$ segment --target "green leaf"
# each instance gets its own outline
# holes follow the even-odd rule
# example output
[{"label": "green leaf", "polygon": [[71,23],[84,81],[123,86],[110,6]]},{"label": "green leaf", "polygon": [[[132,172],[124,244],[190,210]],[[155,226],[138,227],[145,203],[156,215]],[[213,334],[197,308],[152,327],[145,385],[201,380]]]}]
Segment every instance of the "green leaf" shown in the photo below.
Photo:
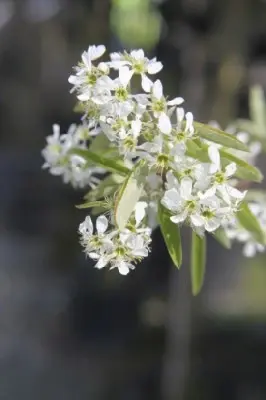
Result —
[{"label": "green leaf", "polygon": [[227,249],[230,249],[231,247],[231,242],[227,235],[226,234],[224,230],[225,229],[219,228],[213,233],[213,236],[221,245]]},{"label": "green leaf", "polygon": [[89,150],[92,152],[98,153],[99,152],[105,152],[109,147],[110,149],[110,142],[109,140],[104,133],[100,133],[92,140],[90,146],[89,145]]},{"label": "green leaf", "polygon": [[247,202],[258,201],[262,202],[266,202],[266,192],[265,190],[253,189],[249,189],[245,197],[245,199]]},{"label": "green leaf", "polygon": [[190,157],[198,160],[204,163],[205,162],[206,163],[210,162],[208,155],[208,146],[202,143],[200,147],[198,144],[199,143],[194,140],[189,139],[186,143],[187,150],[186,151],[186,155]]},{"label": "green leaf", "polygon": [[130,170],[119,162],[115,161],[86,149],[72,148],[69,153],[77,155],[83,158],[87,161],[94,164],[95,165],[106,169],[107,171],[114,172],[118,173],[125,176],[126,174],[127,176],[130,171]]},{"label": "green leaf", "polygon": [[266,244],[265,232],[263,230],[258,220],[252,212],[246,202],[242,202],[240,210],[237,213],[237,218],[239,222],[243,227],[244,228],[251,233],[254,239],[258,242],[264,245]]},{"label": "green leaf", "polygon": [[111,174],[102,179],[99,184],[95,188],[90,190],[84,197],[85,200],[90,201],[94,201],[110,196],[112,196],[115,192],[120,184],[124,182],[124,178],[119,175],[115,174]]},{"label": "green leaf", "polygon": [[213,127],[198,122],[194,122],[194,124],[193,124],[196,129],[196,133],[202,138],[209,141],[219,144],[225,147],[232,148],[239,150],[245,151],[249,151],[248,147],[243,143],[240,141],[233,135],[223,132],[223,131]]},{"label": "green leaf", "polygon": [[266,135],[266,124],[265,101],[263,89],[260,85],[256,85],[251,88],[249,98],[249,103],[251,119],[261,131],[262,134]]},{"label": "green leaf", "polygon": [[235,162],[237,166],[237,171],[235,175],[237,177],[244,180],[256,182],[260,183],[263,179],[263,176],[259,169],[254,166],[249,164],[245,161],[223,149],[221,149],[220,152],[221,157],[222,165],[225,166],[232,162]]},{"label": "green leaf", "polygon": [[178,269],[181,267],[182,259],[182,247],[181,240],[180,231],[179,227],[170,220],[170,216],[168,212],[164,206],[159,203],[158,206],[158,219],[163,237],[169,253],[174,264]]},{"label": "green leaf", "polygon": [[84,209],[96,207],[101,207],[106,208],[107,204],[107,202],[105,201],[91,201],[93,202],[88,202],[78,205],[76,205],[76,208],[80,209]]},{"label": "green leaf", "polygon": [[206,257],[206,240],[205,236],[203,237],[198,236],[193,230],[192,233],[192,237],[191,260],[191,276],[192,292],[195,297],[200,291],[202,287],[204,280],[205,271]]},{"label": "green leaf", "polygon": [[[119,229],[124,229],[134,209],[136,204],[140,198],[142,194],[144,186],[144,170],[141,163],[138,163],[126,179],[123,184],[118,194],[115,204],[115,208],[114,213],[115,221]],[[146,173],[146,167],[145,170]]]}]

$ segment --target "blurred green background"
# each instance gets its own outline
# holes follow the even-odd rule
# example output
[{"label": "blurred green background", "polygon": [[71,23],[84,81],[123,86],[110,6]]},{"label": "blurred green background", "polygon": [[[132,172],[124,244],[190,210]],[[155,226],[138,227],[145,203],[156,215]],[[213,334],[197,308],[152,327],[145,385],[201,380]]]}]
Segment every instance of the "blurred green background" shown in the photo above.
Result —
[{"label": "blurred green background", "polygon": [[[65,130],[71,122],[79,122],[79,116],[72,111],[75,100],[67,80],[82,51],[92,44],[105,44],[109,51],[143,47],[150,57],[157,56],[165,65],[161,75],[167,94],[186,98],[186,108],[192,111],[196,119],[206,122],[214,118],[224,126],[236,117],[248,117],[248,89],[255,83],[266,87],[266,2],[260,0],[0,0],[0,188],[0,398],[11,400],[88,400],[266,400],[266,270],[265,255],[247,262],[236,245],[232,252],[227,252],[210,239],[206,280],[202,293],[196,298],[191,297],[186,250],[183,268],[179,273],[171,264],[159,232],[153,234],[153,251],[148,260],[126,278],[113,271],[97,271],[85,257],[78,242],[77,226],[85,218],[85,212],[74,208],[82,196],[82,191],[75,192],[41,169],[42,161],[40,153],[53,123],[60,123]],[[265,157],[261,156],[260,166],[265,173]],[[184,244],[189,241],[188,233],[184,231]]]}]

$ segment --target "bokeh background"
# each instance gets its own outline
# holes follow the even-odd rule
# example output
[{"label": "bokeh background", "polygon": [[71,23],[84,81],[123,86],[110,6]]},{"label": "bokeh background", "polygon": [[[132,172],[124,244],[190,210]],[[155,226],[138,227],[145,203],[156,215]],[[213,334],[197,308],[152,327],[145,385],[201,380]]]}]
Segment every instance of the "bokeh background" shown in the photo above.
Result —
[{"label": "bokeh background", "polygon": [[[85,257],[78,242],[77,226],[85,218],[85,212],[74,208],[84,192],[73,190],[41,169],[42,161],[40,153],[53,123],[60,123],[64,129],[80,118],[72,111],[75,100],[67,80],[82,51],[92,44],[105,44],[109,51],[143,47],[150,56],[156,56],[165,64],[161,77],[169,95],[180,95],[186,99],[186,108],[192,110],[196,118],[205,121],[216,119],[224,126],[236,117],[248,117],[248,89],[256,82],[266,88],[266,0],[4,0],[0,1],[0,398],[10,400],[148,400],[266,400],[266,270],[265,255],[248,262],[243,258],[238,247],[228,253],[210,238],[206,279],[202,293],[194,299],[190,294],[188,233],[184,231],[185,258],[183,267],[179,273],[172,266],[158,230],[154,234],[153,251],[148,260],[125,278],[114,272],[97,271]],[[265,162],[262,155],[260,165],[265,173]]]}]

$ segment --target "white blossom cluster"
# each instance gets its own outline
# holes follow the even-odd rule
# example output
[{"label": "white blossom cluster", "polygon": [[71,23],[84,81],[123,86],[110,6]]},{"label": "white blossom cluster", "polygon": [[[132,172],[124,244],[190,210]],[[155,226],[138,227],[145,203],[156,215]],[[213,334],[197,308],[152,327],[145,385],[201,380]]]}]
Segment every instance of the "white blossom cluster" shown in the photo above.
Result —
[{"label": "white blossom cluster", "polygon": [[79,229],[82,238],[81,241],[87,255],[93,260],[97,261],[95,267],[101,269],[109,264],[111,269],[117,268],[120,274],[125,275],[131,270],[135,268],[134,264],[141,261],[143,258],[148,256],[151,231],[151,229],[147,227],[142,228],[141,225],[142,218],[144,217],[142,204],[135,208],[135,223],[136,224],[122,230],[114,229],[108,230],[108,219],[103,215],[99,216],[96,221],[96,231],[94,231],[92,222],[90,217],[88,215],[84,222],[80,224]]},{"label": "white blossom cluster", "polygon": [[59,125],[55,124],[53,126],[53,135],[47,136],[47,146],[43,149],[42,154],[45,159],[45,163],[43,164],[43,168],[48,168],[52,175],[62,176],[64,183],[71,183],[76,188],[82,188],[87,186],[94,188],[101,180],[94,175],[96,174],[102,174],[105,170],[98,167],[93,167],[87,168],[86,161],[82,157],[75,154],[71,154],[70,151],[73,148],[86,148],[86,141],[91,136],[88,127],[82,126],[71,125],[67,133],[60,135],[60,129]]},{"label": "white blossom cluster", "polygon": [[[250,232],[249,232],[240,225],[236,219],[232,220],[222,226],[225,230],[227,236],[230,240],[234,240],[243,244],[243,254],[247,257],[254,257],[257,252],[265,252],[265,246],[259,242],[255,241]],[[265,202],[257,201],[253,201],[248,204],[252,212],[257,218],[260,222],[262,228],[266,231],[266,211]]]},{"label": "white blossom cluster", "polygon": [[[235,215],[246,193],[237,189],[237,181],[233,178],[237,168],[235,163],[222,166],[219,146],[203,140],[197,136],[192,113],[186,112],[181,105],[184,101],[180,96],[169,100],[164,93],[163,86],[160,80],[151,80],[164,66],[155,58],[149,60],[141,49],[120,53],[111,53],[108,61],[97,61],[105,52],[105,46],[91,46],[82,54],[81,61],[74,69],[74,73],[68,79],[84,111],[81,126],[72,126],[66,134],[60,135],[58,126],[54,125],[54,135],[47,137],[47,145],[43,152],[45,160],[44,166],[54,175],[62,175],[64,182],[71,182],[74,187],[96,186],[99,181],[97,175],[105,171],[100,168],[88,166],[84,158],[70,153],[72,148],[86,149],[91,141],[100,134],[104,134],[110,142],[110,148],[116,149],[118,157],[132,168],[139,160],[144,160],[148,168],[143,195],[138,203],[128,224],[125,229],[120,230],[115,226],[113,210],[109,210],[109,221],[104,214],[97,218],[95,232],[90,217],[86,218],[79,228],[82,243],[88,256],[96,261],[96,268],[102,268],[108,265],[112,268],[117,268],[122,275],[128,273],[137,262],[148,255],[151,231],[157,225],[156,214],[159,201],[169,212],[169,218],[175,225],[187,224],[199,235],[204,235],[205,231],[214,232],[220,227],[225,227],[230,238],[239,240]],[[187,155],[187,143],[192,139],[201,140],[207,144],[209,161],[203,163]],[[252,147],[254,158],[260,150],[257,145]],[[239,140],[248,143],[248,139],[243,133]],[[139,80],[141,92],[134,90]],[[246,238],[246,246],[250,245],[250,238]],[[251,254],[251,250],[244,253]]]},{"label": "white blossom cluster", "polygon": [[[223,222],[222,226],[228,239],[239,242],[243,244],[243,254],[247,257],[254,257],[257,252],[263,252],[266,250],[266,246],[254,240],[252,234],[248,231],[238,222],[237,218],[233,217]],[[262,146],[260,142],[252,137],[249,133],[237,130],[233,123],[224,130],[227,132],[234,135],[242,142],[248,146],[249,152],[245,153],[241,153],[241,158],[253,165],[256,163],[257,158],[262,151]],[[248,202],[249,207],[260,223],[262,229],[266,232],[266,199],[260,198],[255,201],[253,200]],[[215,121],[211,121],[210,124],[218,128],[220,128],[219,124]],[[240,152],[231,150],[232,153],[239,155]]]}]

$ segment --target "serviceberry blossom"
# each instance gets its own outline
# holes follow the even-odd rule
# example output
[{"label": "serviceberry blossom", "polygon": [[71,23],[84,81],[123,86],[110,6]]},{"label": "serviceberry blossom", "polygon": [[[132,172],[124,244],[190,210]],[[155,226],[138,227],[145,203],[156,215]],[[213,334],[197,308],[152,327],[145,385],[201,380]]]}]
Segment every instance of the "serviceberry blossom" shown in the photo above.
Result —
[{"label": "serviceberry blossom", "polygon": [[95,268],[101,269],[109,265],[111,269],[117,268],[121,275],[125,275],[131,270],[135,268],[134,264],[139,261],[148,256],[151,230],[147,227],[141,228],[140,223],[144,216],[143,209],[146,206],[143,204],[139,204],[136,208],[135,214],[137,222],[135,226],[130,223],[130,227],[120,231],[114,228],[108,231],[108,219],[103,215],[99,216],[96,221],[96,231],[94,234],[93,225],[91,219],[88,215],[84,222],[80,224],[79,231],[81,238],[81,243],[85,249],[86,254],[96,262]]},{"label": "serviceberry blossom", "polygon": [[[53,125],[53,134],[47,137],[47,142],[42,154],[45,160],[43,167],[48,169],[52,175],[60,175],[65,183],[71,183],[74,187],[91,189],[84,197],[89,200],[82,208],[91,207],[99,215],[103,209],[104,214],[97,217],[94,227],[91,217],[87,216],[79,227],[80,241],[86,255],[95,261],[95,268],[100,269],[107,267],[118,270],[124,276],[149,254],[152,230],[158,226],[158,212],[164,211],[169,219],[178,226],[187,225],[198,235],[202,237],[208,232],[214,234],[220,227],[230,239],[244,243],[244,255],[250,256],[265,249],[264,245],[255,241],[252,233],[241,227],[236,216],[246,195],[246,191],[240,191],[238,167],[242,165],[240,159],[253,165],[262,148],[261,144],[246,132],[240,132],[233,126],[227,127],[227,132],[234,136],[239,146],[244,142],[251,152],[225,148],[236,162],[231,162],[224,155],[223,141],[216,140],[219,132],[215,131],[215,140],[210,133],[207,140],[198,128],[199,124],[195,123],[192,112],[183,108],[184,99],[179,96],[169,99],[165,93],[161,79],[152,80],[152,76],[160,72],[164,65],[155,58],[149,60],[142,49],[112,53],[107,61],[100,60],[106,50],[104,45],[91,46],[81,54],[81,60],[68,78],[78,101],[75,110],[79,110],[82,115],[80,125],[71,125],[67,132],[61,134],[59,125]],[[129,207],[124,225],[119,225],[116,213],[124,192],[133,176],[140,187],[126,197]],[[252,202],[249,207],[266,230],[265,204]],[[143,173],[134,175],[138,169]],[[209,123],[219,128],[216,122]]]},{"label": "serviceberry blossom", "polygon": [[[239,242],[243,244],[243,254],[247,257],[254,257],[257,252],[263,253],[266,249],[266,246],[256,241],[250,232],[248,231],[240,225],[236,218],[232,218],[223,224],[223,227],[227,236],[230,240]],[[262,229],[266,232],[266,201],[253,201],[249,203],[249,207],[252,212],[257,218],[260,223]]]},{"label": "serviceberry blossom", "polygon": [[43,149],[42,154],[45,160],[43,167],[45,169],[49,169],[51,175],[62,176],[64,183],[71,183],[74,187],[81,188],[88,186],[94,188],[101,180],[96,176],[105,172],[102,168],[93,166],[89,168],[87,166],[86,160],[82,157],[78,155],[69,153],[72,148],[79,148],[84,149],[85,143],[89,136],[89,130],[82,126],[78,127],[75,124],[71,125],[67,133],[60,135],[60,126],[54,123],[53,128],[53,135],[47,136],[47,146]]},{"label": "serviceberry blossom", "polygon": [[144,55],[144,51],[142,49],[134,50],[129,53],[126,52],[122,53],[110,53],[111,62],[109,64],[111,68],[118,69],[126,65],[130,68],[131,74],[140,75],[141,77],[141,82],[142,88],[145,92],[149,92],[152,85],[152,81],[148,78],[148,74],[152,75],[160,72],[163,67],[162,63],[158,61],[154,58],[150,60]]}]

